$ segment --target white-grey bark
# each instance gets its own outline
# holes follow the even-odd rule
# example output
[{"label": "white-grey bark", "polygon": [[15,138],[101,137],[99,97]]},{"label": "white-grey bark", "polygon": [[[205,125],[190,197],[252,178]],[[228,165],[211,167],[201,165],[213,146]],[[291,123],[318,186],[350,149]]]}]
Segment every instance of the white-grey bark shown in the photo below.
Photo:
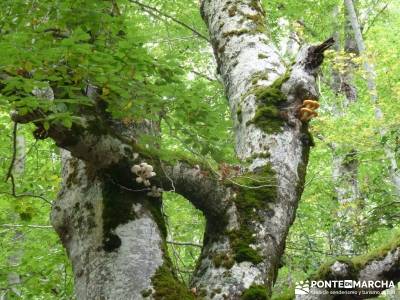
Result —
[{"label": "white-grey bark", "polygon": [[16,229],[14,234],[13,241],[15,248],[12,253],[8,258],[8,265],[12,271],[7,274],[8,290],[4,296],[5,300],[14,298],[15,296],[22,297],[21,284],[22,283],[20,274],[12,269],[14,268],[18,268],[21,264],[24,252],[22,246],[21,246],[23,242],[24,238],[24,234],[18,229]]},{"label": "white-grey bark", "polygon": [[[375,111],[375,118],[379,121],[383,119],[383,113],[379,105],[378,99],[378,93],[376,83],[376,75],[373,66],[365,59],[364,66],[367,76],[367,83],[369,92],[371,97],[371,101],[374,107]],[[360,54],[364,53],[366,49],[364,41],[353,2],[352,0],[344,0],[345,5],[348,12],[355,38],[358,50]],[[389,173],[392,184],[395,190],[396,195],[400,197],[400,175],[394,151],[386,142],[384,146],[384,151],[387,159],[389,163]],[[379,132],[382,138],[387,134],[384,128],[379,128]]]},{"label": "white-grey bark", "polygon": [[[62,159],[63,163],[63,185],[52,211],[52,224],[60,236],[73,266],[75,282],[75,291],[77,299],[142,299],[142,292],[154,289],[150,278],[163,263],[162,237],[158,226],[150,212],[141,204],[130,201],[129,197],[136,199],[128,192],[122,191],[117,187],[109,187],[113,184],[99,178],[90,178],[88,167],[84,162],[70,156],[67,151],[63,151]],[[121,209],[108,212],[104,205],[117,206],[124,205],[123,209],[129,218],[124,219],[118,213],[124,213]],[[110,217],[123,219],[122,223],[115,227],[110,224]],[[110,213],[114,213],[114,216],[106,216]],[[109,203],[113,201],[118,203]]]},{"label": "white-grey bark", "polygon": [[25,166],[26,146],[25,139],[23,135],[17,135],[16,142],[16,155],[14,164],[13,173],[18,175],[24,173]]},{"label": "white-grey bark", "polygon": [[[201,9],[202,15],[208,27],[215,55],[228,99],[231,113],[235,123],[236,151],[239,158],[250,163],[247,176],[261,174],[266,170],[271,170],[269,177],[265,175],[264,184],[274,186],[276,198],[272,199],[268,194],[258,196],[263,206],[255,209],[251,220],[243,220],[245,216],[241,206],[246,199],[233,200],[232,206],[227,209],[227,224],[208,224],[207,233],[211,226],[219,226],[220,231],[245,233],[247,229],[254,238],[249,246],[260,254],[261,260],[248,257],[242,261],[237,259],[229,260],[235,256],[235,240],[215,229],[212,238],[206,240],[202,255],[211,259],[203,259],[198,271],[195,275],[193,285],[204,292],[206,299],[239,299],[245,291],[255,285],[265,286],[268,295],[276,277],[288,230],[294,219],[296,207],[300,197],[304,179],[309,147],[312,142],[307,132],[307,126],[298,119],[298,111],[304,99],[318,99],[318,94],[315,84],[315,73],[322,60],[322,53],[331,43],[317,47],[304,47],[299,53],[295,64],[291,70],[286,70],[282,61],[272,42],[265,33],[265,16],[260,1],[251,1],[203,0]],[[246,193],[246,189],[258,187],[236,186],[238,197]],[[216,257],[226,261],[215,264]],[[244,241],[246,236],[240,236]]]}]

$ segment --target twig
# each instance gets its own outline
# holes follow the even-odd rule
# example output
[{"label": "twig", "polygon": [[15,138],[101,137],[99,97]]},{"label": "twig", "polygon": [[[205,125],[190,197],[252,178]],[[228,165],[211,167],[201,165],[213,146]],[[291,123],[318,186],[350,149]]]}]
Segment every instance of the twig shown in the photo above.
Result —
[{"label": "twig", "polygon": [[287,244],[286,249],[287,249],[299,251],[309,251],[311,252],[323,254],[329,256],[334,256],[328,252],[322,251],[322,250],[306,248],[299,247],[295,247],[288,245]]},{"label": "twig", "polygon": [[171,177],[169,176],[168,175],[165,170],[163,166],[163,164],[160,158],[159,162],[160,160],[160,166],[163,172],[167,178],[171,183],[172,187],[172,190],[168,192],[174,192],[176,191],[174,183]]},{"label": "twig", "polygon": [[164,17],[170,19],[176,23],[190,30],[196,35],[201,38],[207,41],[208,42],[210,42],[209,38],[205,36],[192,27],[179,20],[172,16],[161,11],[154,7],[147,5],[135,0],[129,0],[130,2],[140,6],[141,7],[145,9],[151,10]]},{"label": "twig", "polygon": [[374,24],[378,18],[386,9],[390,3],[392,1],[388,1],[384,6],[374,17],[368,27],[366,27],[365,31],[364,29],[363,35],[366,35],[370,29]]},{"label": "twig", "polygon": [[212,78],[207,75],[197,71],[193,70],[188,70],[191,72],[194,74],[195,74],[205,79],[206,79],[211,82],[215,82],[218,80],[213,78]]},{"label": "twig", "polygon": [[119,186],[121,189],[132,192],[138,192],[151,191],[151,188],[136,189],[132,189],[120,184],[113,179],[110,175],[106,174],[106,177],[115,185]]},{"label": "twig", "polygon": [[13,144],[13,152],[11,161],[5,180],[6,183],[10,177],[12,180],[13,186],[13,190],[15,190],[15,186],[14,185],[12,176],[12,172],[16,158],[17,150],[17,140],[16,142],[17,137],[18,123],[16,122],[14,122],[13,133],[12,132]]},{"label": "twig", "polygon": [[52,229],[53,227],[49,225],[32,225],[14,224],[0,224],[0,227],[14,228],[27,227],[31,228],[46,229]]},{"label": "twig", "polygon": [[[9,195],[16,198],[30,197],[34,198],[38,198],[44,201],[50,205],[52,205],[52,203],[44,197],[39,195],[29,194],[31,193],[17,194],[16,191],[15,180],[12,171],[13,170],[16,159],[17,149],[17,139],[18,123],[14,122],[13,132],[12,136],[13,140],[13,152],[11,161],[6,177],[5,182],[7,182],[9,178],[10,180],[11,178],[11,193],[9,192],[0,192],[0,194],[4,194]],[[31,150],[36,144],[36,141],[29,151],[25,154],[24,158],[28,155]]]},{"label": "twig", "polygon": [[170,241],[166,241],[166,243],[175,245],[184,246],[191,246],[201,248],[203,247],[203,245],[189,242],[182,242]]},{"label": "twig", "polygon": [[[12,193],[8,192],[0,192],[0,194],[3,194],[11,196],[17,198],[21,198],[28,197],[37,198],[42,200],[50,205],[53,203],[44,197],[40,195],[36,195],[28,193],[20,194],[16,194],[14,190]],[[11,177],[12,179],[13,181],[13,177]]]}]

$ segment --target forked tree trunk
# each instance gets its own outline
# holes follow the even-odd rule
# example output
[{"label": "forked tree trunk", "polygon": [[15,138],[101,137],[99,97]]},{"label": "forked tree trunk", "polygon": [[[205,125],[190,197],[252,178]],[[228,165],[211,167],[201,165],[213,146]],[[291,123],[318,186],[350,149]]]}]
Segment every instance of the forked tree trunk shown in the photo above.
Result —
[{"label": "forked tree trunk", "polygon": [[[198,296],[204,299],[262,299],[269,296],[279,268],[289,227],[294,221],[295,213],[303,188],[309,149],[312,144],[307,123],[299,121],[299,110],[305,99],[318,100],[315,78],[316,72],[323,59],[323,52],[334,43],[331,38],[319,46],[304,47],[299,53],[295,64],[289,70],[285,67],[266,33],[264,12],[259,1],[253,0],[234,1],[222,0],[204,0],[201,6],[201,13],[209,30],[213,46],[235,124],[236,152],[242,163],[241,168],[227,167],[223,176],[216,176],[214,171],[171,156],[171,161],[162,161],[157,149],[144,148],[132,141],[140,141],[140,131],[146,129],[136,125],[134,132],[124,123],[111,119],[104,111],[104,103],[96,97],[96,88],[88,89],[96,107],[82,109],[82,124],[74,124],[70,130],[61,124],[52,124],[46,134],[60,147],[71,152],[63,154],[63,186],[52,212],[52,221],[72,262],[78,299],[190,299]],[[173,273],[165,249],[165,227],[161,209],[161,197],[153,194],[131,171],[131,167],[145,162],[153,165],[155,173],[150,182],[152,187],[167,189],[173,187],[204,213],[207,221],[204,245],[192,283],[192,294],[180,285]],[[13,119],[21,123],[34,122],[40,129],[44,127],[37,120],[43,118],[43,111],[34,111],[24,115],[13,114]]]}]

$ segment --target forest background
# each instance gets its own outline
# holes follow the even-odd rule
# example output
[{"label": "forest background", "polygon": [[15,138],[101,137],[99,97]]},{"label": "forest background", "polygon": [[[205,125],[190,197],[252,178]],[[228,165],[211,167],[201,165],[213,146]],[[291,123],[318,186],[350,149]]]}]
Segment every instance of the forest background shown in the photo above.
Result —
[{"label": "forest background", "polygon": [[[278,294],[289,292],[297,281],[305,280],[325,263],[339,256],[354,256],[367,253],[399,235],[400,204],[398,187],[391,181],[393,158],[398,164],[400,156],[400,49],[398,39],[400,35],[400,2],[395,0],[359,0],[355,2],[366,50],[360,53],[355,46],[346,43],[354,39],[343,2],[334,0],[287,1],[271,0],[264,2],[269,32],[289,65],[293,60],[291,48],[322,41],[331,36],[337,37],[336,47],[327,52],[325,61],[318,76],[318,87],[321,94],[319,116],[311,121],[310,128],[315,144],[311,151],[304,192],[286,246],[285,254],[274,291]],[[80,62],[78,57],[86,55],[88,35],[83,29],[64,39],[61,32],[49,31],[39,36],[46,18],[47,9],[56,9],[59,17],[52,25],[97,23],[111,31],[118,31],[120,26],[91,8],[96,1],[57,1],[58,5],[52,8],[51,1],[18,1],[3,0],[0,15],[0,69],[8,71],[12,69],[29,72],[42,60],[50,61],[45,74],[55,81],[79,82],[91,68],[109,74],[103,89],[103,93],[113,93],[122,101],[115,101],[110,109],[115,118],[145,117],[129,99],[124,86],[131,76],[152,76],[139,98],[155,111],[168,111],[162,122],[162,146],[201,159],[220,171],[225,164],[235,164],[231,119],[224,91],[218,77],[211,47],[207,41],[207,31],[199,13],[198,1],[118,1],[121,6],[130,10],[131,26],[127,28],[129,39],[119,46],[118,55],[114,56],[101,49],[97,57],[91,56],[90,61]],[[9,91],[16,88],[31,93],[34,83],[21,77],[6,88],[2,86],[0,104],[0,299],[7,294],[8,299],[74,299],[72,271],[64,250],[49,222],[50,207],[60,187],[60,153],[51,140],[37,140],[33,137],[34,125],[14,125],[9,116],[13,107]],[[168,248],[179,278],[187,285],[200,252],[205,223],[202,214],[183,198],[172,192],[165,192],[163,208],[168,226]],[[67,99],[56,104],[59,112],[46,122],[63,122],[67,127],[80,120],[69,109],[74,102],[84,103],[85,99]],[[63,52],[74,64],[72,78],[70,71],[58,69],[51,75],[51,60]],[[349,77],[356,96],[350,99],[342,85],[338,89],[337,78]],[[119,74],[127,61],[141,61],[136,70]],[[33,96],[24,98],[23,106],[35,107],[38,100]],[[54,35],[60,35],[59,42],[50,47]],[[383,113],[381,118],[376,117],[377,104]],[[371,90],[369,85],[371,78],[377,87]],[[365,68],[366,64],[373,67],[373,75]],[[174,95],[174,101],[163,100]],[[388,148],[394,156],[388,159]]]}]

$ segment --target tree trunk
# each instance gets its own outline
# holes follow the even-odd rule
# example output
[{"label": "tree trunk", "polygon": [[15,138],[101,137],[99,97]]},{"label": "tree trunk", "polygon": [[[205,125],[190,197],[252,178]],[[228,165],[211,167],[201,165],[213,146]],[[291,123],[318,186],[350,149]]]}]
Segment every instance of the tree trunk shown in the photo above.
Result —
[{"label": "tree trunk", "polygon": [[[348,281],[360,283],[360,287],[353,286],[353,288],[324,288],[310,287],[310,294],[300,295],[296,295],[296,300],[323,300],[346,299],[361,299],[376,298],[381,292],[389,287],[393,287],[400,281],[400,275],[398,266],[400,262],[400,245],[398,237],[383,247],[384,251],[372,253],[368,256],[356,257],[352,260],[341,259],[324,266],[314,280],[317,281]],[[378,284],[367,287],[363,286],[369,282],[378,282]],[[352,292],[356,292],[356,294],[349,294]]]},{"label": "tree trunk", "polygon": [[[364,63],[364,68],[366,72],[367,76],[367,83],[369,92],[371,96],[371,101],[374,107],[375,111],[375,119],[379,121],[383,120],[383,113],[379,105],[378,99],[378,93],[376,85],[376,77],[374,69],[372,65],[366,60]],[[384,143],[384,151],[387,159],[389,163],[389,175],[393,186],[395,190],[395,193],[399,198],[400,194],[400,176],[396,159],[395,153],[388,143]],[[360,54],[362,54],[366,49],[354,5],[352,0],[344,0],[354,34],[357,47]],[[383,128],[379,128],[379,132],[381,137],[385,137],[386,132]]]},{"label": "tree trunk", "polygon": [[[344,154],[340,151],[344,146],[333,143],[328,145],[332,151],[332,176],[336,198],[339,204],[339,211],[337,215],[338,222],[334,225],[333,238],[333,244],[331,248],[336,255],[349,255],[355,252],[355,237],[350,231],[355,221],[357,210],[350,203],[359,199],[358,168],[357,150],[353,148]],[[354,67],[351,58],[346,58],[344,69],[340,70],[332,69],[332,79],[333,77],[332,88],[337,96],[344,95],[343,104],[335,108],[335,117],[338,118],[345,116],[349,105],[357,101],[357,91],[353,81],[353,77]],[[345,34],[344,50],[347,55],[358,54],[348,12],[346,9],[345,16],[345,24],[344,28]],[[335,51],[340,52],[341,48],[339,36],[338,11],[338,6],[336,6],[333,14],[335,43],[334,47]]]},{"label": "tree trunk", "polygon": [[[63,150],[62,154],[63,170],[63,185],[53,208],[51,217],[53,225],[59,235],[72,263],[75,281],[75,291],[77,299],[141,299],[153,293],[161,297],[165,283],[160,283],[160,277],[169,280],[168,284],[178,284],[171,270],[170,263],[165,252],[166,231],[160,208],[160,199],[147,197],[146,192],[137,192],[125,190],[110,177],[96,174],[90,164],[71,156],[69,152]],[[170,296],[180,298],[187,291],[177,289],[176,293]]]},{"label": "tree trunk", "polygon": [[237,156],[249,165],[243,174],[226,181],[232,193],[227,195],[227,200],[231,202],[227,207],[224,218],[207,219],[206,235],[200,263],[192,283],[206,299],[237,299],[257,294],[260,298],[269,296],[279,268],[289,227],[293,223],[298,202],[302,193],[309,148],[312,142],[307,130],[307,124],[298,120],[298,111],[304,99],[318,99],[318,94],[315,87],[315,73],[322,60],[322,52],[333,43],[330,41],[317,47],[307,47],[302,49],[292,70],[286,70],[275,48],[265,33],[265,15],[259,1],[243,1],[207,0],[202,2],[201,10],[203,18],[209,28],[213,49],[228,98],[232,116],[235,122],[236,148]]}]

